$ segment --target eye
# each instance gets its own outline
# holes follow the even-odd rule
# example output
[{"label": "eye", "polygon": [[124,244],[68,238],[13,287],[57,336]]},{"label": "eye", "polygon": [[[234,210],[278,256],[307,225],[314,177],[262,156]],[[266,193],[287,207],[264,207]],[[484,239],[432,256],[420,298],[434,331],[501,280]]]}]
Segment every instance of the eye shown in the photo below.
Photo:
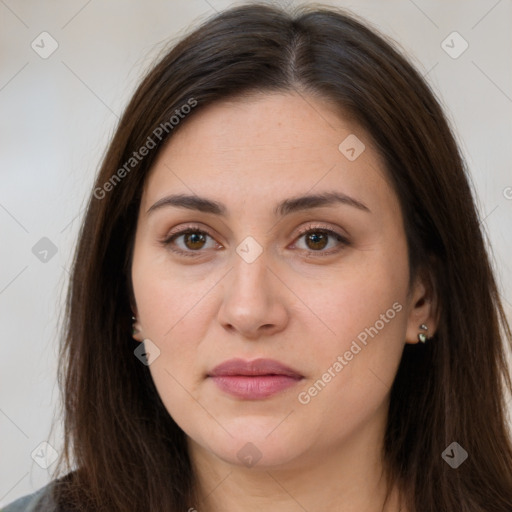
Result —
[{"label": "eye", "polygon": [[[190,226],[172,234],[160,242],[172,251],[181,255],[194,257],[199,255],[199,252],[203,249],[214,248],[219,245],[214,242],[209,248],[207,245],[207,239],[209,238],[214,241],[210,234],[203,230],[193,226]],[[174,244],[179,248],[173,248]]]},{"label": "eye", "polygon": [[[341,246],[346,246],[350,244],[346,237],[335,231],[324,227],[313,226],[309,225],[300,231],[298,239],[304,238],[304,247],[298,247],[307,251],[311,254],[322,256],[330,255],[339,251]],[[329,246],[330,246],[331,250],[334,246],[334,250],[325,251],[324,249]]]},{"label": "eye", "polygon": [[[161,244],[168,248],[173,252],[183,256],[194,257],[200,256],[202,250],[223,247],[214,240],[214,239],[208,232],[195,226],[189,226],[171,234],[161,241]],[[302,250],[307,251],[308,256],[328,256],[338,252],[345,246],[349,245],[348,239],[339,233],[331,229],[324,227],[308,225],[299,232],[298,240],[304,238],[305,247],[297,247]],[[328,251],[324,250],[327,246],[331,248]],[[208,239],[212,240],[208,247]]]}]

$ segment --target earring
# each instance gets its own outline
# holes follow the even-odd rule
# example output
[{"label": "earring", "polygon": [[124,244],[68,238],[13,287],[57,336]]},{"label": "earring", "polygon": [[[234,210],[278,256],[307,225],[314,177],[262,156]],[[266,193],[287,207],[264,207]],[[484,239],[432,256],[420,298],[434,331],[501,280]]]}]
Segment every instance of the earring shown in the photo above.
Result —
[{"label": "earring", "polygon": [[[426,334],[427,333],[420,332],[418,335],[418,340],[423,343],[424,343],[429,339]],[[419,328],[422,330],[427,331],[428,331],[428,329],[427,325],[423,324],[421,324]]]},{"label": "earring", "polygon": [[132,317],[132,336],[139,333],[140,331],[135,327],[136,317],[132,316],[131,319]]}]

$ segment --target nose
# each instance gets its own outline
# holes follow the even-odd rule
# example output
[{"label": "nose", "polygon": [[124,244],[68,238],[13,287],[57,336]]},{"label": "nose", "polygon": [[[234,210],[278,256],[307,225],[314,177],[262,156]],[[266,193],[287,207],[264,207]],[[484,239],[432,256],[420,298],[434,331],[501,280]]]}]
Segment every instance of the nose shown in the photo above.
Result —
[{"label": "nose", "polygon": [[264,251],[255,261],[249,263],[237,255],[232,269],[226,277],[223,290],[223,299],[218,314],[218,319],[220,323],[227,331],[236,332],[242,337],[253,340],[278,333],[284,329],[289,321],[289,316],[285,301],[286,288],[281,281],[269,267]]}]

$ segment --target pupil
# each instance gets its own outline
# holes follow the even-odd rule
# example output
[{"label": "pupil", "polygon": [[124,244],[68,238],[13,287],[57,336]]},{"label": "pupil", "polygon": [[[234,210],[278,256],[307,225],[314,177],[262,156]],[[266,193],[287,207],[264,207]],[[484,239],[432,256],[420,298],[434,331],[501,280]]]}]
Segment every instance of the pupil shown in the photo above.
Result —
[{"label": "pupil", "polygon": [[[201,244],[204,243],[204,236],[200,234],[194,233],[190,234],[186,234],[186,242],[190,242],[191,243],[193,247],[188,246],[191,248],[196,249],[201,248]],[[199,247],[195,245],[199,243]]]},{"label": "pupil", "polygon": [[[312,248],[317,249],[322,249],[326,246],[327,242],[327,235],[325,234],[310,234],[308,237],[308,241],[316,245]],[[319,246],[316,244],[320,244],[320,246]]]}]

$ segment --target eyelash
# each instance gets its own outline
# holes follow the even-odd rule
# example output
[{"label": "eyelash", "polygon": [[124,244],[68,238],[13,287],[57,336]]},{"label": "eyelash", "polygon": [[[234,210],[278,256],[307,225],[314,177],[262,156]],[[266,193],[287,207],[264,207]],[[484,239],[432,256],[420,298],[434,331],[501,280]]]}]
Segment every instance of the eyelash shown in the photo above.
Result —
[{"label": "eyelash", "polygon": [[[197,226],[190,225],[181,230],[171,234],[164,239],[160,241],[161,245],[167,248],[173,252],[181,256],[192,257],[196,257],[200,256],[201,249],[194,251],[190,250],[186,251],[179,249],[175,249],[171,247],[171,243],[177,238],[187,234],[201,234],[206,235],[213,239],[215,239],[211,234]],[[297,238],[298,239],[310,233],[322,233],[338,240],[338,242],[344,246],[350,245],[350,243],[346,237],[335,231],[324,227],[312,225],[308,225],[299,231]],[[306,251],[308,256],[312,255],[317,256],[330,256],[342,250],[343,247],[335,250],[325,251],[321,250],[317,251]]]}]

